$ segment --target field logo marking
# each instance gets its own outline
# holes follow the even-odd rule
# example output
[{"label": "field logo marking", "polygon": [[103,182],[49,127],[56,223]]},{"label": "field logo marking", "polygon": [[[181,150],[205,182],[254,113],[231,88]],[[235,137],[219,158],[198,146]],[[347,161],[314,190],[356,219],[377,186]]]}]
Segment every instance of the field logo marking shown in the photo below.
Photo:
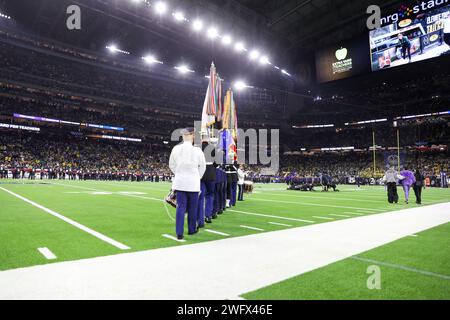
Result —
[{"label": "field logo marking", "polygon": [[38,250],[45,258],[49,260],[53,260],[57,259],[56,255],[55,255],[46,247],[42,247],[44,248],[38,248]]},{"label": "field logo marking", "polygon": [[370,275],[368,279],[367,280],[367,288],[370,290],[381,290],[381,268],[376,265],[372,265],[367,268],[367,269],[366,273]]},{"label": "field logo marking", "polygon": [[0,186],[0,189],[21,200],[54,216],[87,233],[122,250],[128,250],[131,248],[127,246],[104,235],[81,224],[58,213],[41,205],[4,188]]}]

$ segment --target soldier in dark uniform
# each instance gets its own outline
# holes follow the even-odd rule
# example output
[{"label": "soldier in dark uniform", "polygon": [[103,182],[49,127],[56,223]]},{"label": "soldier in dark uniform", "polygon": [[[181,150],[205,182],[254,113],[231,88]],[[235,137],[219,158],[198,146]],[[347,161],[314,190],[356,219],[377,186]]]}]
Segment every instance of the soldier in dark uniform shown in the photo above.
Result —
[{"label": "soldier in dark uniform", "polygon": [[198,225],[200,228],[204,227],[204,223],[212,223],[213,213],[214,200],[216,179],[216,173],[213,160],[215,156],[214,150],[211,154],[205,153],[205,149],[210,145],[205,140],[202,144],[202,150],[205,154],[206,162],[206,170],[201,180],[201,192],[199,196],[198,209]]},{"label": "soldier in dark uniform", "polygon": [[420,205],[422,202],[422,190],[424,187],[424,182],[425,178],[424,177],[419,170],[418,168],[415,172],[415,183],[413,184],[413,188],[416,198],[416,203]]}]

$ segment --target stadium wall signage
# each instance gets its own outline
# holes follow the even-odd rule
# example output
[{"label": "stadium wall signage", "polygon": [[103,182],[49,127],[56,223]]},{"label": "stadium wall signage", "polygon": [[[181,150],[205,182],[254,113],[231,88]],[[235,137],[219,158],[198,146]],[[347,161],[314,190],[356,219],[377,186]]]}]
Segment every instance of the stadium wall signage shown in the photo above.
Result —
[{"label": "stadium wall signage", "polygon": [[398,23],[400,20],[407,19],[411,18],[417,15],[439,7],[450,3],[450,0],[432,0],[428,1],[422,1],[415,5],[410,6],[403,4],[399,8],[398,12],[392,14],[381,18],[381,25],[385,25],[394,23]]}]

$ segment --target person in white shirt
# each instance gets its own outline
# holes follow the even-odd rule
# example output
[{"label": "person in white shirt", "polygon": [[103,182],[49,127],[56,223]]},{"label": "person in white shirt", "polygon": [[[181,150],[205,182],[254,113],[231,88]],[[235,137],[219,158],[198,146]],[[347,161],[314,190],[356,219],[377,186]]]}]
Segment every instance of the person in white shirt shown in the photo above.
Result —
[{"label": "person in white shirt", "polygon": [[189,236],[198,233],[197,222],[197,212],[198,200],[200,189],[200,181],[206,169],[206,164],[205,157],[201,149],[194,146],[194,138],[195,128],[187,128],[181,131],[184,142],[174,147],[170,156],[169,166],[174,175],[172,186],[172,190],[176,192],[177,201],[176,220],[176,233],[179,240],[183,239],[184,231],[184,216],[187,211],[188,214],[188,220]]},{"label": "person in white shirt", "polygon": [[238,201],[244,201],[243,197],[244,191],[244,187],[245,175],[241,168],[238,168],[237,172],[238,178]]}]

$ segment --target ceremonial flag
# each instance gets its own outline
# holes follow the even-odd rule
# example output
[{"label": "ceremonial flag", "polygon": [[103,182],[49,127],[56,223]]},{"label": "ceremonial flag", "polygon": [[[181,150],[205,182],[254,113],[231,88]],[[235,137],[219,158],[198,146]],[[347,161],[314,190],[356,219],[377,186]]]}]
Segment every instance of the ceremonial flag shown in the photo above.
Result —
[{"label": "ceremonial flag", "polygon": [[203,107],[202,116],[202,127],[201,134],[206,136],[207,134],[209,137],[209,131],[216,122],[216,116],[218,115],[218,111],[221,107],[221,101],[220,103],[221,95],[221,90],[220,79],[217,74],[215,66],[213,62],[210,69],[209,83]]}]

